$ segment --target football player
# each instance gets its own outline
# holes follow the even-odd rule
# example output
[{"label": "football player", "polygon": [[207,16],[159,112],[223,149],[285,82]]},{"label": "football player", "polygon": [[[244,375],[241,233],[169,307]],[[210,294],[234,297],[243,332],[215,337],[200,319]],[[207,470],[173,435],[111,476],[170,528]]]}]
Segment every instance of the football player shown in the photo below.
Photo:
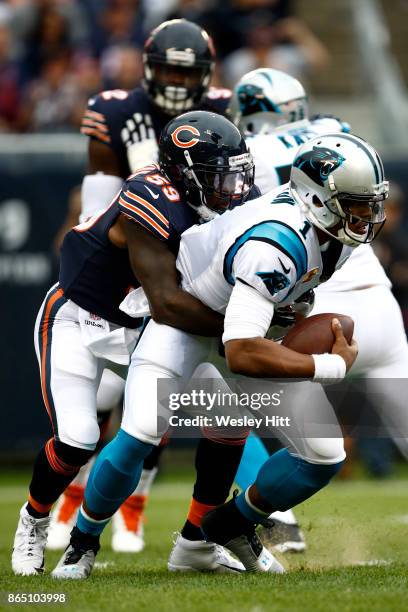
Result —
[{"label": "football player", "polygon": [[[142,85],[131,91],[116,90],[103,92],[90,99],[82,124],[81,132],[89,137],[88,170],[82,185],[82,221],[109,204],[121,186],[124,179],[143,165],[157,160],[157,142],[161,131],[170,118],[193,108],[224,114],[229,103],[231,94],[229,90],[210,87],[210,81],[214,69],[215,57],[212,41],[206,32],[197,25],[184,19],[176,19],[163,23],[154,29],[146,41],[143,56],[144,77]],[[143,549],[143,512],[153,480],[157,471],[157,463],[163,446],[158,446],[147,459],[137,490],[122,507],[112,522],[112,549],[123,552],[137,552]],[[59,503],[53,515],[47,545],[53,549],[66,547],[84,489],[84,472],[89,468],[84,468]],[[103,375],[98,395],[98,400],[105,419],[121,399],[124,386],[122,379],[113,373],[108,372]],[[203,440],[199,445],[198,454],[205,452],[205,447],[211,443]]]},{"label": "football player", "polygon": [[[242,203],[249,196],[253,184],[254,166],[242,134],[228,119],[213,113],[199,111],[183,116],[172,136],[175,145],[187,153],[192,144],[213,172],[213,183],[196,183],[196,189],[179,191],[155,163],[140,169],[127,180],[109,207],[74,228],[65,235],[61,251],[59,281],[47,294],[36,321],[35,344],[40,370],[43,397],[55,434],[42,448],[35,461],[28,503],[23,505],[15,537],[12,564],[14,572],[21,575],[34,575],[42,571],[50,508],[94,452],[99,436],[96,408],[97,392],[103,369],[126,367],[142,329],[143,319],[132,318],[119,309],[119,305],[130,289],[142,286],[149,301],[151,315],[154,320],[194,333],[218,336],[222,329],[222,317],[179,287],[175,256],[181,233],[204,216],[214,216]],[[239,563],[213,545],[203,542],[209,567],[217,567],[220,554],[223,566],[240,567]],[[143,445],[150,451],[153,445]],[[140,475],[138,470],[135,486]]]},{"label": "football player", "polygon": [[[391,284],[370,245],[363,245],[355,249],[343,267],[315,290],[314,314],[326,312],[339,312],[351,316],[355,323],[355,335],[359,348],[358,357],[349,374],[354,376],[371,379],[371,389],[375,379],[381,380],[382,394],[372,394],[374,406],[387,393],[389,400],[387,408],[387,422],[394,425],[392,437],[398,432],[398,422],[400,433],[407,430],[402,417],[406,409],[396,384],[387,382],[397,378],[405,378],[408,371],[408,349],[400,309],[391,292]],[[300,145],[320,133],[331,131],[349,132],[349,126],[331,116],[319,116],[311,121],[308,117],[308,109],[305,91],[301,83],[286,73],[271,69],[259,69],[246,74],[237,84],[233,92],[230,111],[235,123],[245,132],[255,163],[255,181],[263,194],[287,181],[293,160]],[[304,551],[305,545],[304,538],[291,511],[272,514],[273,528],[260,531],[261,537],[282,552],[291,551]],[[260,441],[251,435],[245,447],[244,456],[235,480],[245,491],[266,459],[267,452]],[[396,443],[407,458],[406,443],[397,438]],[[382,321],[387,321],[386,329]],[[383,411],[383,405],[377,407]]]},{"label": "football player", "polygon": [[[207,224],[191,228],[183,234],[177,261],[183,288],[216,311],[225,314],[223,339],[228,367],[233,373],[258,377],[302,377],[321,382],[342,379],[358,353],[355,343],[348,345],[337,320],[332,322],[335,339],[331,354],[305,356],[265,338],[276,308],[291,304],[339,267],[357,244],[371,241],[384,222],[384,202],[388,189],[380,159],[372,147],[357,137],[332,134],[313,139],[299,149],[291,174],[291,182],[242,207],[237,207]],[[93,467],[70,545],[52,574],[56,578],[86,578],[91,572],[99,546],[99,537],[109,519],[135,486],[144,458],[160,440],[162,433],[157,420],[157,379],[189,378],[199,364],[209,358],[214,342],[150,320],[133,354],[127,380],[122,426],[114,440],[104,448]],[[286,448],[272,456],[262,469],[255,485],[228,504],[206,514],[203,525],[208,541],[226,544],[237,555],[247,570],[280,572],[284,569],[259,542],[253,527],[274,510],[285,510],[306,499],[326,485],[341,466],[345,455],[341,436],[327,439],[305,437],[299,441],[286,440]],[[180,139],[178,120],[169,123],[162,135],[161,166],[179,189],[199,194],[205,185],[210,189],[226,189],[231,177],[226,181],[205,161],[195,162],[194,148],[199,142],[199,134],[191,130]],[[134,317],[146,311],[142,292],[130,293],[121,308]],[[306,382],[305,392],[324,395],[321,386]],[[232,169],[238,161],[229,159],[228,164]],[[160,418],[170,418],[168,409]]]}]

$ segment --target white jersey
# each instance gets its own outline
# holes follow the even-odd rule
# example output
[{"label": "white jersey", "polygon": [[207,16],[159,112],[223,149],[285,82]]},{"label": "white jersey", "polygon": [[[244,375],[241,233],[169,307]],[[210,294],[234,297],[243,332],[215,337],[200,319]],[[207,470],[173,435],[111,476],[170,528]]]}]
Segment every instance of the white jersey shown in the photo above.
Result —
[{"label": "white jersey", "polygon": [[[291,165],[298,149],[303,143],[319,134],[341,131],[341,123],[335,119],[322,117],[312,122],[302,122],[302,125],[285,131],[278,131],[273,134],[253,136],[247,138],[247,143],[253,156],[255,165],[255,183],[263,194],[273,189],[289,180]],[[319,287],[319,291],[344,291],[357,290],[373,286],[384,285],[390,288],[391,283],[370,245],[363,245],[356,248],[345,265],[333,274],[330,279]]]},{"label": "white jersey", "polygon": [[318,284],[327,267],[331,265],[333,270],[341,265],[350,254],[352,248],[335,245],[336,252],[325,268],[316,232],[294,201],[286,185],[227,213],[206,224],[191,227],[182,234],[177,266],[182,275],[182,287],[217,312],[224,314],[236,280],[252,287],[273,304],[286,305],[292,303],[304,293]]}]

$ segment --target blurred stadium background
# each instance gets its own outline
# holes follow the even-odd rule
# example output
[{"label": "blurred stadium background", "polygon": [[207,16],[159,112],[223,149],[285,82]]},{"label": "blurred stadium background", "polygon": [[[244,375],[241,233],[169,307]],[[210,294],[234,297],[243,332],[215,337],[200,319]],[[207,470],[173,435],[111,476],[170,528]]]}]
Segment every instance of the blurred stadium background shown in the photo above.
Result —
[{"label": "blurred stadium background", "polygon": [[[331,113],[352,124],[352,131],[373,143],[384,157],[388,177],[394,181],[392,200],[388,208],[389,221],[376,248],[392,281],[408,328],[408,218],[406,211],[408,188],[408,0],[109,0],[4,0],[0,2],[0,314],[3,327],[0,346],[0,399],[2,422],[0,429],[0,511],[2,523],[0,562],[5,570],[5,588],[34,590],[33,581],[10,583],[9,554],[19,505],[23,502],[28,482],[29,463],[50,432],[49,422],[43,406],[33,345],[33,325],[39,305],[58,273],[58,248],[64,227],[75,221],[79,195],[78,188],[85,170],[87,138],[79,134],[80,119],[88,97],[104,89],[131,89],[139,83],[142,73],[141,52],[149,29],[170,17],[185,17],[199,23],[213,35],[219,59],[214,85],[229,87],[247,70],[265,65],[285,70],[301,80],[310,94],[311,113]],[[334,484],[301,508],[299,517],[307,533],[311,551],[306,558],[289,561],[294,573],[287,578],[275,578],[274,609],[300,609],[313,600],[313,610],[346,609],[403,610],[406,569],[401,565],[406,559],[406,468],[388,440],[378,440],[373,444],[365,440],[357,449],[366,464],[364,473],[359,462],[354,468],[354,481]],[[129,583],[126,572],[134,571],[134,560],[126,555],[121,562],[123,575],[116,572],[112,554],[103,557],[107,574],[93,577],[93,589],[75,591],[73,584],[63,590],[71,592],[76,609],[101,609],[101,595],[106,607],[133,608],[136,596],[142,610],[157,604],[157,591],[167,592],[166,610],[180,609],[180,602],[191,609],[237,609],[230,595],[231,581],[212,582],[199,576],[185,582],[183,577],[161,575],[170,546],[169,532],[180,525],[189,501],[192,464],[189,448],[176,448],[167,460],[167,476],[154,488],[148,515],[146,554],[137,559],[138,580]],[[233,583],[242,608],[258,612],[270,607],[270,586],[263,576]],[[373,476],[390,476],[386,483],[363,482],[368,468]],[[304,568],[341,567],[323,575],[304,573]],[[249,589],[256,584],[258,594],[255,603]],[[354,565],[352,572],[342,573],[343,565]],[[114,589],[105,590],[107,575]],[[359,568],[363,564],[377,567]]]},{"label": "blurred stadium background", "polygon": [[[3,324],[0,359],[2,426],[0,430],[0,460],[5,464],[28,461],[49,433],[49,424],[42,402],[32,341],[33,322],[45,292],[58,276],[58,247],[65,224],[75,223],[79,185],[85,169],[87,138],[79,134],[79,126],[87,98],[103,89],[131,89],[139,83],[142,75],[141,53],[148,30],[167,18],[183,16],[199,23],[213,35],[219,59],[214,84],[229,87],[247,70],[265,65],[282,69],[301,79],[309,93],[311,113],[331,113],[350,123],[354,132],[373,142],[385,159],[387,173],[398,185],[388,212],[390,220],[376,247],[393,282],[395,291],[408,324],[408,230],[406,209],[408,149],[408,0],[392,0],[212,0],[3,0],[0,4],[0,309]],[[393,452],[387,443],[368,458],[373,472],[388,473]]]}]

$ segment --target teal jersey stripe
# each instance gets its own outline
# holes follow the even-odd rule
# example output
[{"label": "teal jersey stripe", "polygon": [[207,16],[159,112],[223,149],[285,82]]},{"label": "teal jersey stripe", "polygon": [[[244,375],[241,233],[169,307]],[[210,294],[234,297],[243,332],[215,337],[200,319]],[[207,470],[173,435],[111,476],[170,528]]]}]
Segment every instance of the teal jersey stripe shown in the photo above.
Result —
[{"label": "teal jersey stripe", "polygon": [[242,234],[228,250],[225,256],[223,270],[224,277],[230,285],[235,285],[235,279],[232,270],[234,259],[240,248],[249,240],[255,240],[269,243],[278,249],[292,260],[295,266],[298,280],[307,272],[307,253],[306,248],[297,232],[286,224],[282,222],[274,220],[269,221],[264,221],[250,228]]}]

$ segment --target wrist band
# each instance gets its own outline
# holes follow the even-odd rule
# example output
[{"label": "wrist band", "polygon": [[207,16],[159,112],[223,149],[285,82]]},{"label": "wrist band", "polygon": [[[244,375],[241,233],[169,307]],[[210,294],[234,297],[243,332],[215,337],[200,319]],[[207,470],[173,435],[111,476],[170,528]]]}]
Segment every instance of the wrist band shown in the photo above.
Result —
[{"label": "wrist band", "polygon": [[314,382],[318,382],[322,384],[331,384],[342,380],[346,374],[346,364],[344,360],[340,355],[328,353],[312,355],[315,365],[315,371],[313,379]]}]

